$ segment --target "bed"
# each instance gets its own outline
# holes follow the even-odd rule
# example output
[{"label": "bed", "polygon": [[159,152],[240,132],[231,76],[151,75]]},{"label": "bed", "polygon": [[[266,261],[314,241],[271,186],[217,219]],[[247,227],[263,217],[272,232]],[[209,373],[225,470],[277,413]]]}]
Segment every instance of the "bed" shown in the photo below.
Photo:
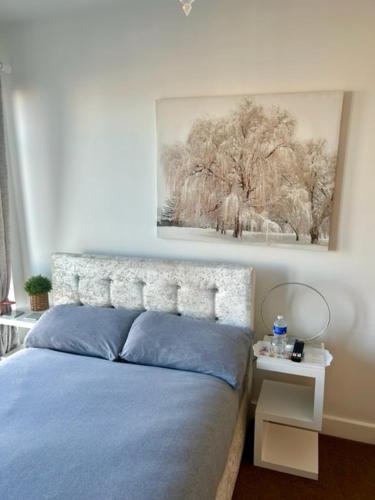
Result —
[{"label": "bed", "polygon": [[[76,499],[135,500],[229,500],[232,496],[244,443],[252,368],[250,356],[244,380],[236,391],[221,379],[208,374],[127,363],[120,363],[41,348],[27,348],[0,363],[0,493],[4,500]],[[55,304],[72,304],[158,311],[209,320],[222,324],[252,329],[254,273],[249,267],[204,263],[116,257],[62,254],[55,254],[52,259],[52,272]]]}]

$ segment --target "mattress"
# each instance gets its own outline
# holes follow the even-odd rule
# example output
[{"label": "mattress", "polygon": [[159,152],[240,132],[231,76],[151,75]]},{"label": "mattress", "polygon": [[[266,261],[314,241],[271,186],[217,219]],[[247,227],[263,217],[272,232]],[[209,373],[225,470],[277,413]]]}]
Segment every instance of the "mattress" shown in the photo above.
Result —
[{"label": "mattress", "polygon": [[225,382],[213,376],[170,369],[111,362],[104,360],[41,349],[26,349],[0,363],[0,490],[2,500],[39,500],[44,499],[69,500],[125,500],[214,500],[224,472],[238,418],[241,390],[235,391]]}]

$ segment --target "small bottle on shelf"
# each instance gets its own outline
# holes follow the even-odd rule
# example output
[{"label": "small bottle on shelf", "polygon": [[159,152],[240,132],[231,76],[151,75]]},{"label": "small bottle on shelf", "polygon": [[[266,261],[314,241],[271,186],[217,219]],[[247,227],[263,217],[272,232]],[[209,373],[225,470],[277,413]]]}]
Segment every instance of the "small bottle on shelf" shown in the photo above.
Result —
[{"label": "small bottle on shelf", "polygon": [[287,341],[287,323],[282,315],[278,315],[273,325],[273,337],[271,341],[272,351],[277,357],[283,357],[285,356]]}]

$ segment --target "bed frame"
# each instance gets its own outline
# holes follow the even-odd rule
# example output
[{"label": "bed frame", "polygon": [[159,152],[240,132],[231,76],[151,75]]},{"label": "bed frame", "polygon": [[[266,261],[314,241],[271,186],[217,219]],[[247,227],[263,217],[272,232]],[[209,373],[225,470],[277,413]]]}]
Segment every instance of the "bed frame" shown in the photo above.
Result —
[{"label": "bed frame", "polygon": [[[131,309],[155,310],[180,314],[253,329],[254,313],[254,294],[255,274],[253,269],[249,267],[216,263],[153,259],[126,257],[71,254],[58,253],[52,256],[52,273],[54,304],[75,303],[103,306],[125,307]],[[252,367],[249,360],[248,383],[241,404],[235,431],[225,469],[217,490],[216,500],[231,500],[238,473],[245,440],[249,395],[251,389]]]}]

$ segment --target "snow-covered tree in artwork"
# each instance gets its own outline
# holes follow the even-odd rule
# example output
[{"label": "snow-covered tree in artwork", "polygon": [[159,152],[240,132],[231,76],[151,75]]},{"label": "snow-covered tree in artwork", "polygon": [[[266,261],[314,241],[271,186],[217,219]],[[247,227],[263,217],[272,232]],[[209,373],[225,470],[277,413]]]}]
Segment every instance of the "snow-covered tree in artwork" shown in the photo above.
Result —
[{"label": "snow-covered tree in artwork", "polygon": [[177,203],[175,199],[173,199],[175,198],[167,200],[161,211],[160,218],[160,222],[162,225],[175,226],[179,225],[179,219],[177,211]]},{"label": "snow-covered tree in artwork", "polygon": [[[298,242],[301,234],[310,234],[312,244],[318,243],[322,225],[326,226],[332,203],[336,157],[328,152],[326,141],[321,140],[302,143],[295,138],[296,121],[287,110],[276,107],[267,109],[245,98],[234,111],[222,118],[208,118],[196,120],[191,128],[186,141],[175,143],[164,148],[162,158],[169,195],[173,203],[173,217],[184,225],[194,227],[211,227],[223,233],[231,229],[233,237],[240,238],[243,232],[266,227],[274,231],[293,232]],[[171,210],[170,204],[164,210]],[[165,224],[169,224],[167,216]]]},{"label": "snow-covered tree in artwork", "polygon": [[300,235],[305,233],[309,230],[310,210],[308,196],[305,190],[301,188],[290,187],[283,185],[279,191],[279,195],[273,198],[272,205],[270,205],[270,219],[275,222],[278,223],[283,232],[288,232],[289,227],[295,235],[296,241],[300,241]]},{"label": "snow-covered tree in artwork", "polygon": [[308,195],[310,206],[311,216],[309,232],[311,239],[311,243],[318,243],[323,222],[329,218],[332,209],[335,179],[335,167],[337,159],[335,154],[329,154],[326,140],[321,140],[315,141],[311,140],[304,144],[301,151],[302,153],[300,173],[304,187]]}]

